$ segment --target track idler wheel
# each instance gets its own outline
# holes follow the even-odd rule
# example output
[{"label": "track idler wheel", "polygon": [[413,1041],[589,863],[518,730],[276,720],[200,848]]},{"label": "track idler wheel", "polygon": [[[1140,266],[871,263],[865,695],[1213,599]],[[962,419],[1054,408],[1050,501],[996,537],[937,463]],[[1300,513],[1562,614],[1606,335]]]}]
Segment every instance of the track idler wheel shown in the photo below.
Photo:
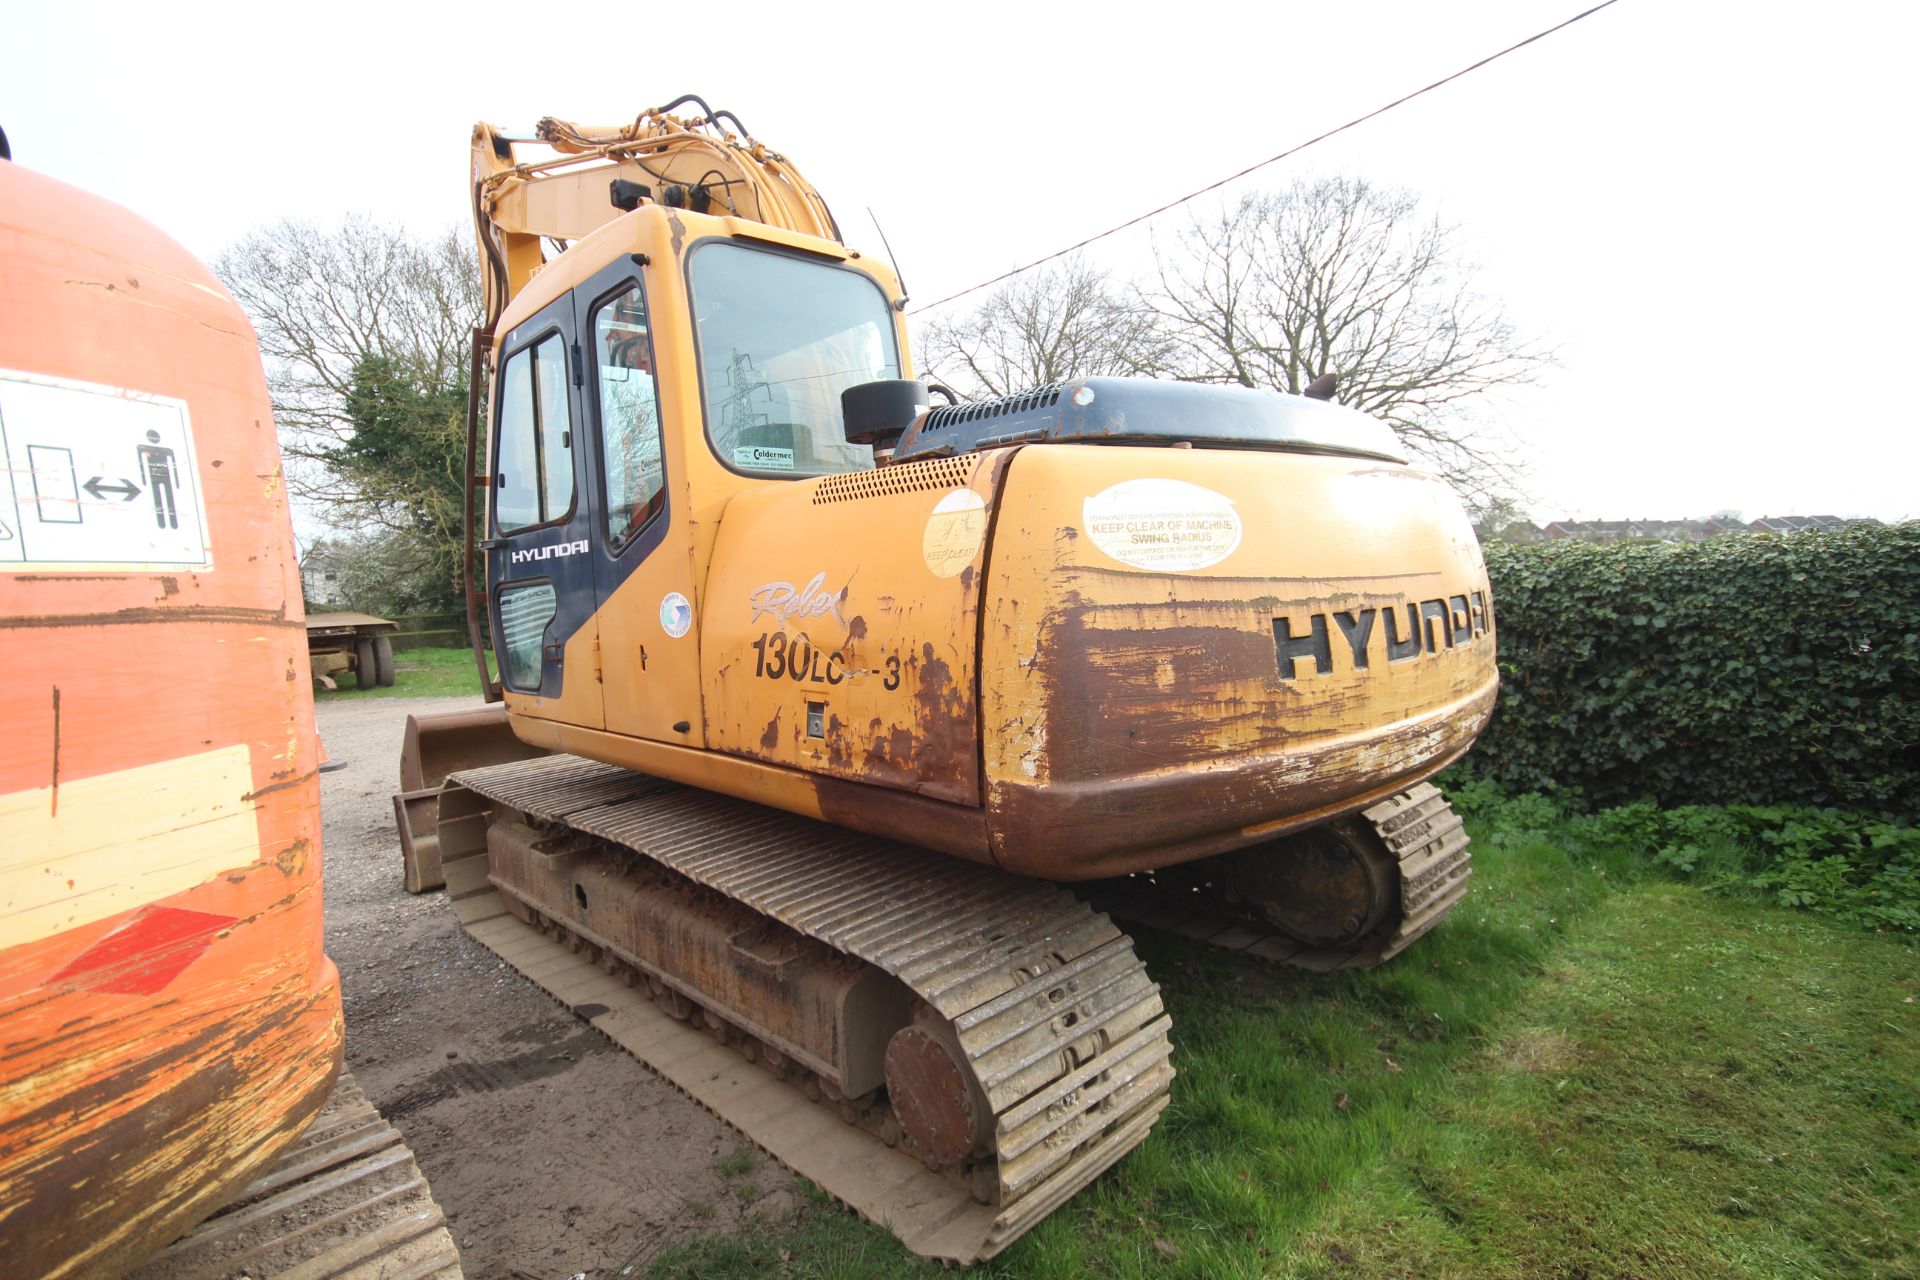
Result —
[{"label": "track idler wheel", "polygon": [[1272,925],[1310,946],[1335,947],[1353,944],[1393,920],[1400,907],[1399,865],[1369,823],[1347,816],[1223,858],[1225,887],[1231,897],[1245,901]]},{"label": "track idler wheel", "polygon": [[954,1165],[988,1142],[993,1132],[993,1114],[949,1023],[925,1010],[891,1037],[884,1055],[885,1080],[893,1111],[905,1133],[917,1143],[929,1164],[936,1168]]}]

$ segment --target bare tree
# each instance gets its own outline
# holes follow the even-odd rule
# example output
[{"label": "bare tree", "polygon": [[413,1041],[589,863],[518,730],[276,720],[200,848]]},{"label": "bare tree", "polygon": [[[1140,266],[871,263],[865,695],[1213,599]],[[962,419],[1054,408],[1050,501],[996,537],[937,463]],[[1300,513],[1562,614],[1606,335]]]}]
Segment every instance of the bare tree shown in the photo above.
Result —
[{"label": "bare tree", "polygon": [[1001,396],[1073,377],[1167,372],[1170,345],[1153,313],[1131,303],[1108,275],[1074,258],[1055,267],[1021,276],[991,294],[974,312],[954,319],[939,319],[927,324],[920,343],[927,371],[970,393]]},{"label": "bare tree", "polygon": [[480,312],[479,284],[469,244],[454,230],[425,242],[394,226],[352,216],[332,231],[290,219],[252,232],[218,259],[213,268],[253,320],[260,342],[292,495],[334,527],[354,534],[375,526],[408,537],[408,546],[431,550],[437,581],[450,580],[458,555],[464,463],[463,429],[471,329]]},{"label": "bare tree", "polygon": [[1489,391],[1529,383],[1551,356],[1520,336],[1498,305],[1474,290],[1472,269],[1458,251],[1455,228],[1420,213],[1416,195],[1351,178],[1327,178],[1245,198],[1211,216],[1197,218],[1179,240],[1179,250],[1158,261],[1159,287],[1148,301],[1177,343],[1176,363],[1186,377],[1299,393],[1326,372],[1338,375],[1337,400],[1388,421],[1409,449],[1477,505],[1514,487],[1518,469],[1510,445],[1485,428],[1473,403]]},{"label": "bare tree", "polygon": [[255,322],[267,366],[279,425],[311,448],[347,438],[353,429],[345,410],[355,364],[372,356],[390,360],[426,385],[444,386],[465,376],[469,331],[479,313],[479,287],[470,246],[452,229],[430,242],[419,241],[401,228],[353,215],[331,232],[298,220],[285,220],[251,233],[219,258],[213,268]]},{"label": "bare tree", "polygon": [[346,608],[387,617],[454,612],[443,583],[444,565],[440,549],[419,532],[383,532],[378,535],[335,543],[338,599]]}]

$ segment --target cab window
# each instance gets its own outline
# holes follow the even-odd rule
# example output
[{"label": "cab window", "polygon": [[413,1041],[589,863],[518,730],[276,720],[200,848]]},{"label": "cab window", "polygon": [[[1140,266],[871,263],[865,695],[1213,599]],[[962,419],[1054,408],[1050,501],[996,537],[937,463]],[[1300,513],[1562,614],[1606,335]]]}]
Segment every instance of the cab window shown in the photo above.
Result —
[{"label": "cab window", "polygon": [[572,427],[568,401],[566,348],[562,335],[555,333],[509,357],[502,372],[496,465],[495,514],[497,531],[505,533],[558,520],[570,512],[573,496]]},{"label": "cab window", "polygon": [[507,687],[522,691],[538,691],[542,682],[543,647],[547,628],[557,613],[557,592],[551,582],[543,581],[501,586],[498,595],[498,610],[500,622],[500,670]]},{"label": "cab window", "polygon": [[663,447],[646,305],[638,284],[603,302],[596,311],[593,326],[606,500],[606,530],[610,545],[619,548],[660,513],[665,503]]},{"label": "cab window", "polygon": [[872,449],[845,441],[840,393],[852,385],[901,376],[892,311],[880,287],[864,273],[829,263],[717,239],[697,246],[690,256],[689,273],[708,438],[719,460],[736,471],[773,477],[793,478],[872,468]]}]

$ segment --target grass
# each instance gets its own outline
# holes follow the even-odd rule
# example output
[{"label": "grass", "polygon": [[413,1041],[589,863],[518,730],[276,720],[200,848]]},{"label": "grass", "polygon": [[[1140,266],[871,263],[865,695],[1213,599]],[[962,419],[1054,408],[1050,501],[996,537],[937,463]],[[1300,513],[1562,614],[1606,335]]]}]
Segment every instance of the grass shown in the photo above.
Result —
[{"label": "grass", "polygon": [[[1137,939],[1173,1014],[1178,1076],[1172,1104],[1147,1142],[976,1275],[1032,1277],[1399,1276],[1911,1276],[1920,1271],[1920,957],[1912,943],[1763,903],[1716,897],[1652,874],[1623,853],[1576,858],[1549,830],[1509,831],[1475,822],[1476,888],[1446,924],[1392,964],[1370,974],[1315,976],[1244,961],[1144,930]],[[791,1224],[675,1249],[654,1262],[653,1276],[923,1276],[938,1270],[815,1192]]]},{"label": "grass", "polygon": [[363,690],[356,687],[354,674],[346,671],[334,677],[340,688],[330,692],[316,686],[314,695],[317,702],[399,697],[479,695],[479,682],[471,648],[419,648],[398,652],[395,656],[395,684]]},{"label": "grass", "polygon": [[732,1152],[714,1162],[711,1167],[713,1174],[720,1179],[725,1180],[741,1177],[757,1168],[761,1162],[756,1147],[743,1143]]}]

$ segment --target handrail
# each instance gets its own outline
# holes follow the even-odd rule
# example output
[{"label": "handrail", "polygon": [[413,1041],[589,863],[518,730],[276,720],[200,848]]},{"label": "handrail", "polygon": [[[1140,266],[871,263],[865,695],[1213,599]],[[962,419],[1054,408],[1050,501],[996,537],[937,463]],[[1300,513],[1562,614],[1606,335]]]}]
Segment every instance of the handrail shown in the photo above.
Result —
[{"label": "handrail", "polygon": [[475,488],[491,482],[491,477],[477,471],[481,387],[486,371],[486,358],[491,349],[492,334],[477,326],[472,332],[472,355],[466,437],[466,483],[463,496],[463,535],[461,569],[464,591],[468,632],[485,702],[490,703],[503,701],[501,686],[489,671],[480,628],[475,565]]}]

